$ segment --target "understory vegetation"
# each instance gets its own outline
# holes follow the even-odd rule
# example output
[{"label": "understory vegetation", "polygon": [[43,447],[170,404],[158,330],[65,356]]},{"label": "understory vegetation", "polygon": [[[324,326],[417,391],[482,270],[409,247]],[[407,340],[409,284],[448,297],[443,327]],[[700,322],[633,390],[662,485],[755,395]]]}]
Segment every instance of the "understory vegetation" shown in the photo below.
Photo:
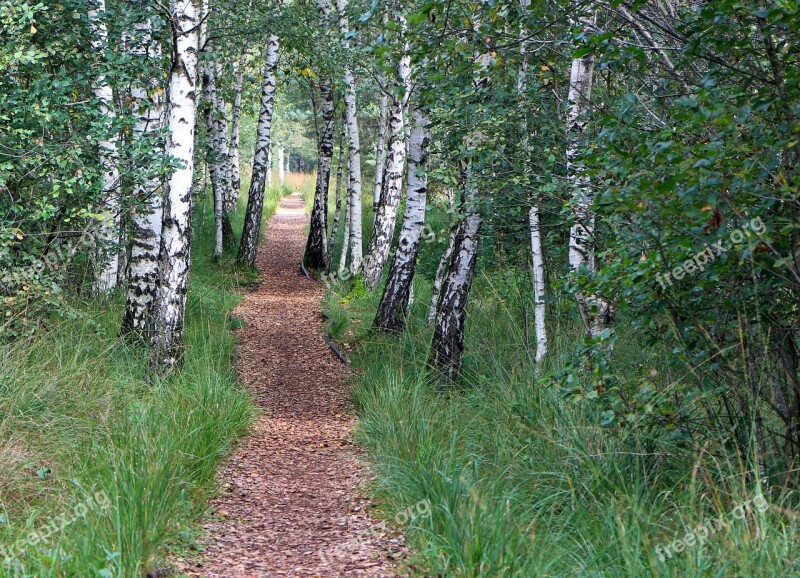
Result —
[{"label": "understory vegetation", "polygon": [[[64,299],[59,313],[41,321],[36,337],[1,345],[0,358],[0,543],[5,548],[0,554],[7,562],[0,575],[18,578],[33,576],[140,576],[164,566],[164,555],[191,547],[198,530],[196,521],[206,513],[217,469],[237,438],[246,432],[255,411],[249,395],[236,385],[232,360],[235,341],[230,313],[241,297],[241,285],[254,279],[252,273],[237,273],[230,253],[223,264],[211,264],[212,222],[211,208],[201,202],[197,211],[192,283],[187,306],[185,369],[177,376],[154,382],[147,373],[147,350],[119,339],[119,318],[125,301],[118,295],[105,304],[85,299]],[[288,189],[276,187],[266,191],[265,219]],[[242,218],[239,213],[233,216],[235,227]]]},{"label": "understory vegetation", "polygon": [[[553,299],[551,355],[537,374],[530,334],[525,329],[532,300],[528,271],[510,264],[495,247],[487,247],[481,255],[467,321],[464,378],[444,392],[428,369],[431,328],[427,324],[431,282],[441,250],[442,236],[422,247],[407,329],[401,336],[375,331],[371,325],[381,292],[367,293],[357,280],[333,284],[325,302],[332,336],[347,347],[356,373],[352,395],[359,417],[358,441],[366,450],[376,480],[372,491],[386,520],[420,500],[430,500],[432,516],[415,518],[403,528],[412,552],[406,568],[417,576],[788,576],[800,573],[794,552],[798,545],[797,516],[791,506],[796,498],[787,490],[772,489],[751,475],[756,468],[750,456],[735,454],[729,442],[708,429],[702,446],[636,419],[627,427],[609,427],[594,404],[578,403],[561,377],[573,371],[573,361],[584,330],[569,294]],[[641,335],[621,322],[612,358],[616,378],[628,388],[645,367],[654,377],[669,370],[671,353],[664,345],[648,345]],[[433,232],[446,225],[448,218],[439,206],[427,215]],[[683,398],[674,411],[689,411],[696,400]],[[679,553],[672,544],[678,539],[686,545]]]}]

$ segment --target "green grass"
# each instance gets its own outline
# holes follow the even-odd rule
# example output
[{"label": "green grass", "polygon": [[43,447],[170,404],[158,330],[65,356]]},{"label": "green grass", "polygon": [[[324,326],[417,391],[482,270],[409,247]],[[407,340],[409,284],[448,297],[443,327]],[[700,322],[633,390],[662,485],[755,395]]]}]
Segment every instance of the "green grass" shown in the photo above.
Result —
[{"label": "green grass", "polygon": [[[400,337],[377,336],[370,328],[381,290],[370,296],[350,291],[349,285],[334,286],[324,303],[336,338],[357,346],[352,359],[358,374],[351,393],[359,415],[357,440],[365,449],[376,478],[372,494],[386,520],[422,500],[430,500],[432,513],[403,526],[412,552],[406,568],[415,576],[587,576],[620,577],[663,576],[800,576],[800,561],[792,552],[798,547],[797,518],[779,495],[766,495],[773,506],[763,513],[753,509],[741,520],[731,518],[733,509],[762,491],[757,481],[743,473],[750,468],[713,449],[695,447],[673,455],[670,444],[648,439],[644,431],[626,435],[598,426],[599,421],[588,407],[567,402],[552,381],[537,379],[526,343],[513,271],[477,275],[467,326],[466,380],[460,389],[443,393],[431,385],[424,369],[432,332],[424,321],[430,294],[429,279],[446,238],[424,247],[409,329]],[[580,340],[580,324],[567,300],[558,306],[547,371],[558,370]],[[684,537],[686,532],[721,514],[729,524],[700,544],[661,560],[655,548]],[[637,338],[621,329],[615,352],[616,367],[621,373],[657,357],[660,352],[644,350]]]},{"label": "green grass", "polygon": [[[192,547],[200,530],[197,522],[206,512],[207,499],[215,491],[214,476],[222,460],[250,424],[255,411],[249,395],[236,385],[232,362],[234,339],[230,312],[240,299],[240,277],[233,273],[230,254],[220,266],[211,263],[213,236],[207,203],[199,203],[186,323],[186,361],[184,369],[173,378],[151,386],[145,374],[147,352],[140,346],[127,344],[117,337],[123,302],[120,295],[107,304],[69,301],[70,314],[33,339],[2,347],[0,354],[0,547],[14,548],[13,556],[0,567],[0,576],[80,577],[103,576],[138,577],[162,564],[166,554]],[[271,214],[284,191],[274,189],[266,194],[265,219]],[[234,230],[241,231],[241,215],[234,216]]]}]

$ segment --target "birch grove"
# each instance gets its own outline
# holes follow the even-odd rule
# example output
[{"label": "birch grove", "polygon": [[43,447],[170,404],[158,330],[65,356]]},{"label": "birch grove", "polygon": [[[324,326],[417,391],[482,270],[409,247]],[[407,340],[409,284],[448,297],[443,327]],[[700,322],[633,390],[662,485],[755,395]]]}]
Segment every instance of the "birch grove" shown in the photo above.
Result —
[{"label": "birch grove", "polygon": [[167,122],[169,132],[166,154],[180,161],[181,166],[173,171],[168,182],[163,211],[162,232],[159,256],[159,280],[152,308],[151,350],[150,365],[153,370],[162,372],[179,366],[183,363],[185,311],[190,263],[192,196],[191,192],[194,167],[194,131],[196,126],[198,77],[199,19],[197,0],[174,0],[171,17],[175,42],[172,66],[170,71],[168,95],[169,100]]}]

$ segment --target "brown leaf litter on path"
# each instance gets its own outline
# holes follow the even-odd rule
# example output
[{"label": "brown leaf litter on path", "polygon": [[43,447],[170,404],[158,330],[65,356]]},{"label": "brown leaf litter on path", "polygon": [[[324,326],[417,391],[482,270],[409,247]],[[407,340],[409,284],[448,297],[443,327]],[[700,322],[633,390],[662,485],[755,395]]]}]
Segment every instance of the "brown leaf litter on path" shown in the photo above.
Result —
[{"label": "brown leaf litter on path", "polygon": [[388,537],[358,538],[375,526],[367,510],[368,500],[358,492],[366,477],[350,435],[354,421],[346,402],[347,369],[335,356],[324,342],[320,303],[323,293],[319,284],[304,277],[298,268],[304,252],[306,217],[302,198],[297,194],[284,198],[270,223],[256,262],[265,282],[247,296],[234,313],[247,323],[238,334],[238,372],[241,382],[250,389],[263,412],[249,436],[238,446],[220,476],[225,491],[212,502],[218,520],[206,525],[210,540],[201,560],[183,561],[181,571],[188,575],[213,578],[290,576],[295,577],[394,576],[391,558],[403,550],[401,543]]}]

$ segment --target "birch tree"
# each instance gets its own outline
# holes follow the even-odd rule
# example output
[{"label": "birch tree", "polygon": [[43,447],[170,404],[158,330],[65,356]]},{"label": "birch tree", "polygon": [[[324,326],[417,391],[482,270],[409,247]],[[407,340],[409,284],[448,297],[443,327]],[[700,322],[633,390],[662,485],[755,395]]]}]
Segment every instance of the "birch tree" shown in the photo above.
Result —
[{"label": "birch tree", "polygon": [[[99,221],[95,238],[95,276],[94,289],[98,295],[108,295],[117,285],[118,278],[121,213],[121,195],[118,151],[117,150],[118,138],[114,131],[114,124],[116,117],[114,110],[114,92],[104,73],[100,73],[96,79],[93,92],[98,102],[99,112],[104,128],[104,135],[99,142],[99,156],[101,171],[101,199],[98,207]],[[108,43],[108,35],[105,22],[106,10],[105,0],[93,0],[89,14],[93,35],[91,43],[93,49],[103,62]]]},{"label": "birch tree", "polygon": [[234,73],[234,95],[231,110],[231,127],[229,153],[229,157],[231,181],[230,188],[231,197],[227,209],[230,212],[234,211],[238,202],[241,188],[240,149],[240,136],[241,106],[244,81],[244,72],[247,54],[247,44],[245,40],[242,45],[238,61],[235,62]]},{"label": "birch tree", "polygon": [[[411,73],[408,44],[404,43],[403,52],[399,60],[389,116],[390,138],[385,171],[383,188],[379,205],[374,220],[373,230],[363,264],[363,278],[365,285],[370,291],[374,290],[379,282],[391,247],[401,195],[406,157],[404,106],[404,98],[408,91]],[[399,15],[401,33],[405,34],[406,22],[404,16]],[[351,214],[351,220],[356,216]]]},{"label": "birch tree", "polygon": [[269,35],[267,43],[267,54],[262,87],[261,102],[257,131],[257,135],[252,175],[241,241],[236,261],[252,269],[255,265],[262,218],[265,187],[268,172],[272,169],[269,164],[271,141],[271,130],[276,88],[276,78],[279,54],[279,38],[275,35]]},{"label": "birch tree", "polygon": [[278,148],[278,153],[277,157],[278,163],[278,172],[279,182],[282,186],[285,182],[285,171],[284,152],[284,148],[281,144]]},{"label": "birch tree", "polygon": [[[335,190],[335,200],[334,219],[331,228],[327,251],[326,262],[326,272],[330,272],[340,220],[340,215],[343,209],[348,203],[342,201],[342,196],[343,180],[345,177],[344,169],[345,161],[344,163],[345,133],[343,126],[340,137]],[[345,234],[346,239],[342,246],[341,250],[345,255],[345,260],[348,250],[349,235]],[[345,207],[344,211],[348,210]]]},{"label": "birch tree", "polygon": [[356,96],[356,82],[350,66],[347,62],[350,58],[349,45],[349,25],[346,12],[347,0],[337,0],[337,9],[339,17],[339,27],[345,43],[344,87],[345,115],[345,122],[347,126],[348,144],[348,185],[347,189],[351,231],[349,237],[351,265],[351,270],[355,275],[361,267],[363,257],[362,238],[362,181],[360,140]]},{"label": "birch tree", "polygon": [[[428,364],[436,373],[438,379],[443,383],[453,382],[461,372],[464,343],[464,329],[468,302],[479,245],[479,234],[482,223],[482,217],[480,212],[478,183],[481,169],[473,158],[465,158],[463,162],[463,168],[461,176],[462,196],[452,242],[452,253],[450,257],[438,301],[432,342]],[[473,79],[477,101],[485,99],[489,90],[487,72],[491,56],[490,52],[484,52],[476,58],[479,68]],[[466,150],[480,150],[484,138],[480,131],[474,129],[467,137]]]},{"label": "birch tree", "polygon": [[375,319],[375,326],[385,331],[398,332],[402,331],[412,295],[414,274],[425,221],[428,181],[427,172],[428,152],[430,140],[429,121],[424,112],[415,106],[413,112],[414,120],[410,135],[408,173],[405,210],[397,248],[391,264],[389,275]]},{"label": "birch tree", "polygon": [[198,29],[199,20],[197,0],[174,0],[171,18],[174,42],[172,63],[169,80],[168,137],[166,154],[178,161],[179,165],[170,176],[163,210],[162,233],[159,256],[159,281],[152,309],[151,355],[150,365],[153,370],[163,372],[182,364],[184,351],[184,326],[190,259],[192,197],[191,192],[194,167],[194,134],[197,110],[197,78],[199,38]]},{"label": "birch tree", "polygon": [[[528,215],[531,249],[532,275],[532,281],[534,301],[534,323],[536,343],[535,362],[538,368],[547,352],[546,312],[544,253],[542,238],[538,202],[535,198],[530,207]],[[521,30],[520,35],[520,62],[518,74],[518,92],[521,102],[525,103],[527,86],[527,52],[529,41],[525,30]],[[523,145],[524,155],[529,156],[527,133],[528,131],[527,122],[523,121],[523,134],[525,134]],[[523,15],[530,5],[530,0],[519,0]]]},{"label": "birch tree", "polygon": [[[567,178],[572,191],[571,209],[573,216],[573,223],[570,229],[568,258],[570,267],[574,274],[596,272],[595,219],[590,179],[581,160],[582,149],[585,145],[585,133],[587,129],[591,105],[591,96],[594,66],[594,56],[589,53],[572,60],[570,72],[567,119],[567,147],[566,154]],[[575,296],[587,333],[592,337],[597,337],[612,325],[614,316],[613,306],[599,295],[577,290]],[[586,29],[594,27],[596,15],[580,18],[580,24]]]},{"label": "birch tree", "polygon": [[[130,237],[131,246],[126,304],[121,333],[144,336],[149,326],[150,309],[156,292],[158,276],[158,261],[161,237],[164,188],[160,177],[151,177],[142,182],[136,181],[132,195],[140,202],[132,213]],[[146,76],[135,81],[130,91],[136,121],[133,130],[134,139],[139,140],[153,138],[163,127],[164,113],[163,91],[159,77]],[[134,57],[158,61],[161,57],[160,44],[154,40],[152,33],[152,19],[147,19],[135,26],[139,36],[131,51]]]},{"label": "birch tree", "polygon": [[[318,142],[319,160],[313,207],[311,212],[309,233],[305,249],[304,262],[310,268],[317,270],[324,270],[326,261],[326,246],[328,193],[333,152],[335,103],[330,79],[322,74],[319,81],[320,106],[321,110],[321,124],[318,135]],[[329,0],[318,0],[320,15],[320,25],[323,30],[328,30],[330,19],[331,5]]]}]

